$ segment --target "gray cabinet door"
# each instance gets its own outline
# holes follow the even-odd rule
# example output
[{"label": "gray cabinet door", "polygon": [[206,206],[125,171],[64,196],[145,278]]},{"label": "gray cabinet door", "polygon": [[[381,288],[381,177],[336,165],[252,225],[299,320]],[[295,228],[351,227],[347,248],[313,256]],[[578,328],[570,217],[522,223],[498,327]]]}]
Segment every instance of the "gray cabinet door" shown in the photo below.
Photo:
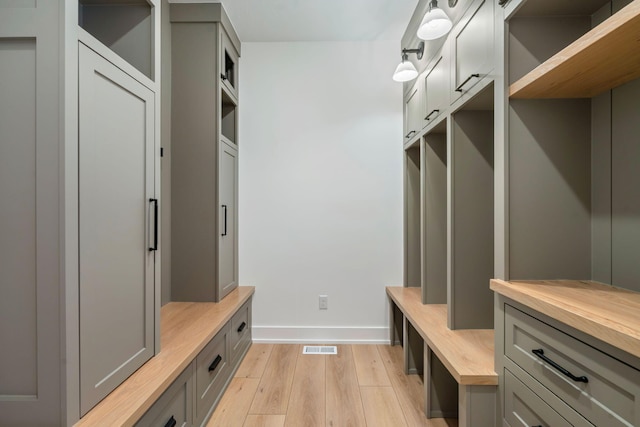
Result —
[{"label": "gray cabinet door", "polygon": [[153,204],[149,201],[154,197],[154,93],[84,45],[79,45],[79,235],[80,371],[81,415],[85,413],[130,375],[154,354],[154,252],[149,249],[153,244]]},{"label": "gray cabinet door", "polygon": [[237,277],[238,273],[237,246],[237,207],[238,189],[237,182],[238,178],[237,161],[238,151],[234,146],[222,140],[219,147],[219,193],[220,213],[219,218],[220,224],[218,260],[219,267],[218,288],[218,300],[220,300],[238,286]]},{"label": "gray cabinet door", "polygon": [[404,141],[405,143],[409,141],[418,134],[418,133],[422,128],[422,106],[420,98],[419,82],[416,82],[415,86],[408,94],[405,100],[404,115],[404,129],[405,137]]}]

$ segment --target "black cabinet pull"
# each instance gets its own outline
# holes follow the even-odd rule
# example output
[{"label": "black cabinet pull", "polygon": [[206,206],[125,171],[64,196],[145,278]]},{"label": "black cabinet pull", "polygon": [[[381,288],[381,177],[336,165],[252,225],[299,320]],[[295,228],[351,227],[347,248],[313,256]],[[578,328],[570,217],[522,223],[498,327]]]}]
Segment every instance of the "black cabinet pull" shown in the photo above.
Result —
[{"label": "black cabinet pull", "polygon": [[217,356],[213,361],[209,367],[208,370],[210,372],[214,371],[222,360],[222,359],[221,355],[217,355]]},{"label": "black cabinet pull", "polygon": [[564,368],[555,362],[544,355],[544,349],[535,349],[531,352],[541,359],[566,376],[574,381],[588,383],[588,379],[586,376],[582,376],[578,377],[574,375]]},{"label": "black cabinet pull", "polygon": [[243,321],[239,327],[238,326],[237,332],[240,333],[244,330],[247,324],[244,322]]},{"label": "black cabinet pull", "polygon": [[177,423],[177,422],[174,417],[175,416],[171,416],[171,417],[165,425],[164,427],[175,427]]},{"label": "black cabinet pull", "polygon": [[224,211],[224,230],[221,236],[226,236],[227,234],[227,205],[222,205],[222,207]]},{"label": "black cabinet pull", "polygon": [[471,74],[468,78],[461,83],[455,90],[457,92],[462,92],[463,89],[462,88],[473,78],[478,78],[481,76],[478,74]]},{"label": "black cabinet pull", "polygon": [[154,224],[153,227],[153,246],[149,246],[149,251],[157,251],[158,247],[158,199],[157,199],[151,198],[153,199],[149,199],[149,202],[154,204],[153,217]]},{"label": "black cabinet pull", "polygon": [[413,130],[409,132],[409,133],[404,137],[408,139],[412,137],[416,132],[417,131]]},{"label": "black cabinet pull", "polygon": [[226,74],[221,73],[220,75],[222,80],[224,81],[228,80],[228,78]]},{"label": "black cabinet pull", "polygon": [[425,118],[425,120],[429,121],[430,119],[431,121],[431,116],[434,114],[440,113],[438,109],[435,109],[431,111]]},{"label": "black cabinet pull", "polygon": [[[499,0],[498,3],[500,6],[504,6],[508,1],[509,0]],[[542,426],[537,426],[540,427]]]}]

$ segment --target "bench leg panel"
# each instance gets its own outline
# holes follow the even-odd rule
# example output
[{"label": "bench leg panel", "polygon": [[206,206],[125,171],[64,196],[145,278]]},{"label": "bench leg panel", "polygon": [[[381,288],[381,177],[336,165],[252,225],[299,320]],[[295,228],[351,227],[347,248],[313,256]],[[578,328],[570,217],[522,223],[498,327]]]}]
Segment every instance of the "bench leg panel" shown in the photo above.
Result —
[{"label": "bench leg panel", "polygon": [[459,427],[479,427],[496,426],[496,401],[497,387],[484,385],[459,385]]}]

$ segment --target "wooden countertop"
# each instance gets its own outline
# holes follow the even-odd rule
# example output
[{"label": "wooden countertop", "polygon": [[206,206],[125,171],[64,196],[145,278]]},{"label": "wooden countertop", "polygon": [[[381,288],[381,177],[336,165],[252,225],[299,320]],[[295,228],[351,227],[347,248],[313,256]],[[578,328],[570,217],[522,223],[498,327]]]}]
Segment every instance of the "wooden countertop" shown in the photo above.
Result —
[{"label": "wooden countertop", "polygon": [[447,306],[443,304],[421,304],[420,288],[394,287],[387,287],[386,292],[408,319],[430,348],[447,368],[459,384],[466,385],[498,385],[498,376],[494,369],[494,331],[485,329],[471,330],[450,330],[447,325]]},{"label": "wooden countertop", "polygon": [[630,291],[596,282],[563,280],[549,281],[506,281],[493,279],[490,285],[492,290],[511,299],[625,351],[640,358],[640,293]]},{"label": "wooden countertop", "polygon": [[132,426],[149,408],[194,359],[197,355],[231,318],[236,311],[254,294],[255,287],[238,287],[218,303],[203,303],[173,302],[161,307],[161,352],[147,362],[75,424],[75,426]]}]

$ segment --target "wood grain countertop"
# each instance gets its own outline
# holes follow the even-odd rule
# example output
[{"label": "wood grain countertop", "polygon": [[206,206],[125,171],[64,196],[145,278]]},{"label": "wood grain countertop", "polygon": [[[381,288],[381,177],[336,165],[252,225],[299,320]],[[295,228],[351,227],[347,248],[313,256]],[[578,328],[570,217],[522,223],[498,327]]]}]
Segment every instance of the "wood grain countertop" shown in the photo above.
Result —
[{"label": "wood grain countertop", "polygon": [[494,331],[485,329],[450,330],[447,325],[447,306],[443,304],[421,304],[420,288],[396,287],[386,287],[387,293],[405,315],[427,344],[449,371],[459,384],[466,385],[498,385],[498,377],[494,367]]},{"label": "wood grain countertop", "polygon": [[238,287],[218,303],[171,302],[161,308],[161,351],[147,362],[75,424],[75,426],[133,426],[194,359],[205,346],[221,329],[229,321],[233,315],[255,292],[255,287]]},{"label": "wood grain countertop", "polygon": [[558,280],[548,281],[506,281],[493,279],[490,286],[493,291],[557,320],[635,356],[640,358],[640,293],[635,292],[592,281]]}]

